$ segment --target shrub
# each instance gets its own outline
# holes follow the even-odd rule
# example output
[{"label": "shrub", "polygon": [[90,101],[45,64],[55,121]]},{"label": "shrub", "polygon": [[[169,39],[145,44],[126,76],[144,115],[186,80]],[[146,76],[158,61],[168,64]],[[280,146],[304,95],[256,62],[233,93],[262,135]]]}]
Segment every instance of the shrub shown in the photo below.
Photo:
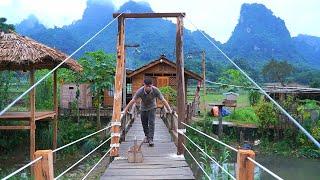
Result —
[{"label": "shrub", "polygon": [[255,112],[258,118],[258,126],[265,132],[267,131],[270,126],[275,126],[277,123],[277,112],[272,103],[264,100],[263,100],[259,102],[254,109]]},{"label": "shrub", "polygon": [[173,89],[173,88],[169,86],[167,86],[163,87],[159,88],[159,89],[164,96],[165,96],[166,100],[168,100],[168,103],[176,106],[177,102],[177,91]]},{"label": "shrub", "polygon": [[259,91],[254,90],[250,90],[248,96],[250,105],[252,106],[257,104],[260,100],[261,99],[261,95]]}]

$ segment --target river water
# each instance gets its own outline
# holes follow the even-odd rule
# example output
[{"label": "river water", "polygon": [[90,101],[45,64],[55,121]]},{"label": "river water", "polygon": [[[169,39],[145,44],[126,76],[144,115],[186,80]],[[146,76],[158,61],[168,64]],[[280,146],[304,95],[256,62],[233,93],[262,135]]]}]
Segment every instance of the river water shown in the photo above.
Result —
[{"label": "river water", "polygon": [[[266,156],[264,157],[260,157],[256,158],[256,161],[263,165],[270,170],[279,176],[284,179],[293,180],[320,180],[320,159],[312,159],[290,158],[278,156]],[[256,166],[255,171],[255,180],[270,180],[275,179],[268,173]],[[218,166],[215,164],[211,164],[211,167],[213,170],[212,174],[210,175],[212,179],[228,179],[227,174],[225,173],[221,173]],[[235,163],[223,163],[224,168],[228,170],[232,174],[235,176]]]},{"label": "river water", "polygon": [[[255,160],[274,173],[282,178],[286,180],[320,180],[320,159],[291,158],[280,156],[266,156],[258,155]],[[211,164],[211,173],[209,173],[210,179],[221,180],[231,180],[231,178],[219,168],[216,164],[212,162]],[[202,171],[189,155],[186,154],[186,158],[197,180],[198,179],[207,179]],[[254,180],[271,180],[276,179],[268,173],[262,169],[256,166],[255,171]],[[235,169],[236,169],[235,157],[232,158],[232,160],[227,163],[223,163],[222,165],[232,176],[236,177]],[[208,173],[209,164],[205,163],[201,163],[202,158],[196,153],[194,152],[195,157],[206,171]]]}]

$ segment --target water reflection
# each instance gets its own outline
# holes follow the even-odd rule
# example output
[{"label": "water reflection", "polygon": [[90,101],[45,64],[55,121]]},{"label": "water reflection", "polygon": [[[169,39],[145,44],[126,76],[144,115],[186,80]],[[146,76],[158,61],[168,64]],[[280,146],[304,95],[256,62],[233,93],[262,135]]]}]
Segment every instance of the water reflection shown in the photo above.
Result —
[{"label": "water reflection", "polygon": [[[257,157],[257,161],[284,179],[295,180],[320,180],[320,159],[309,159],[291,158],[275,156],[270,156],[268,157]],[[221,170],[215,163],[211,164],[212,171],[211,178],[214,179],[225,180],[232,179],[228,175]],[[258,167],[255,167],[255,171],[254,180],[265,180],[274,179],[273,177],[263,170]],[[236,163],[224,163],[223,166],[226,170],[235,177]]]}]

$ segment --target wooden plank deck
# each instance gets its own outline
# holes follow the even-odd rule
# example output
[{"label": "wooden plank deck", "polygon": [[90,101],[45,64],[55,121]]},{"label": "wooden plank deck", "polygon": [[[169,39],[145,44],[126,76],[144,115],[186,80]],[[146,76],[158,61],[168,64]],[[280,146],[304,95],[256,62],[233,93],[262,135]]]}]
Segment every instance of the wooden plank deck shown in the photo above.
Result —
[{"label": "wooden plank deck", "polygon": [[186,162],[184,156],[176,156],[177,149],[169,133],[167,128],[162,120],[158,115],[155,124],[155,128],[154,147],[150,147],[146,144],[143,144],[142,149],[144,159],[143,163],[128,163],[127,157],[126,153],[129,147],[133,145],[133,142],[135,135],[139,143],[144,137],[144,135],[140,119],[139,117],[136,119],[126,136],[126,141],[121,143],[120,148],[120,156],[116,158],[109,166],[101,178],[102,180],[113,179],[194,179],[193,173]]}]

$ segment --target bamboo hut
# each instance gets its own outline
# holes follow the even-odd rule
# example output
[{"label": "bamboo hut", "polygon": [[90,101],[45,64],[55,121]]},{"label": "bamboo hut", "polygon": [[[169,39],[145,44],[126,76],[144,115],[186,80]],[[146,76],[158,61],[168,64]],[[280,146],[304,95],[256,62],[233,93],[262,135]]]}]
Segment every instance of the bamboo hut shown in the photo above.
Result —
[{"label": "bamboo hut", "polygon": [[[44,45],[34,40],[11,31],[6,33],[0,31],[0,71],[6,70],[17,71],[30,71],[30,85],[35,84],[35,71],[41,69],[52,69],[68,57],[67,55],[57,50]],[[29,125],[21,126],[0,126],[0,130],[30,130],[30,159],[34,159],[35,146],[35,139],[36,121],[47,119],[51,120],[53,124],[53,149],[57,148],[57,133],[58,111],[57,82],[57,69],[53,74],[53,99],[54,109],[51,111],[40,112],[35,109],[35,87],[30,93],[30,106],[27,112],[7,112],[0,117],[0,120],[4,120],[8,121],[13,120],[25,121],[29,122]],[[82,70],[82,66],[72,59],[68,59],[61,67],[67,68],[78,72]]]}]

